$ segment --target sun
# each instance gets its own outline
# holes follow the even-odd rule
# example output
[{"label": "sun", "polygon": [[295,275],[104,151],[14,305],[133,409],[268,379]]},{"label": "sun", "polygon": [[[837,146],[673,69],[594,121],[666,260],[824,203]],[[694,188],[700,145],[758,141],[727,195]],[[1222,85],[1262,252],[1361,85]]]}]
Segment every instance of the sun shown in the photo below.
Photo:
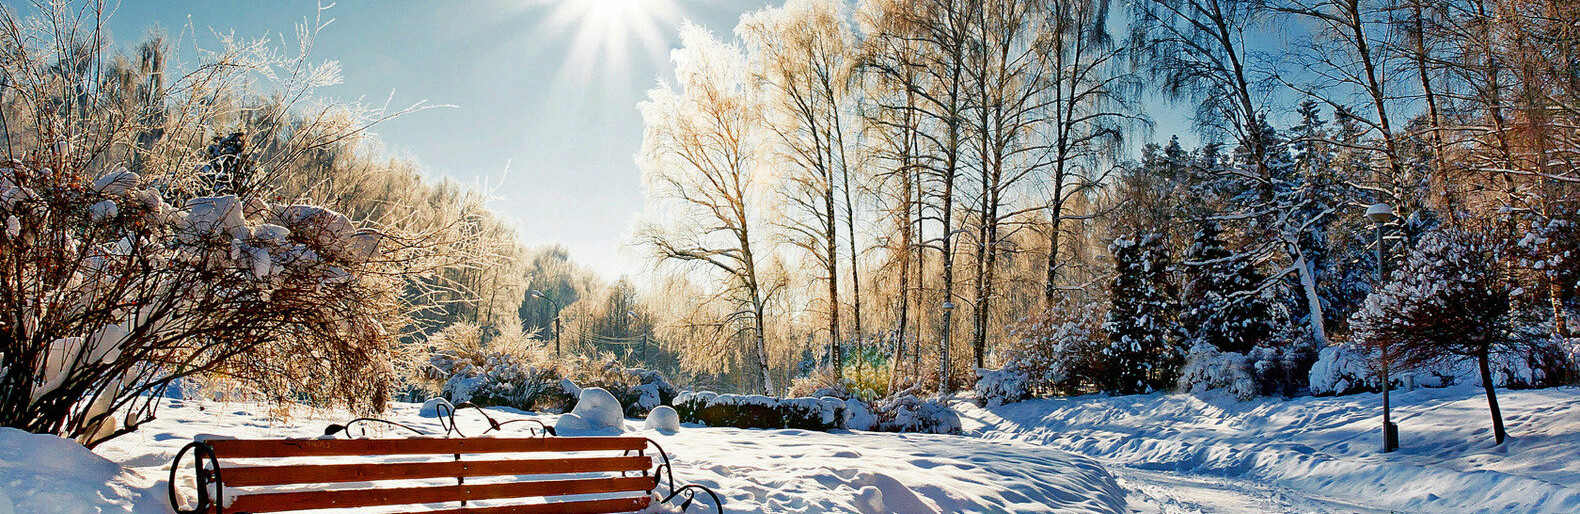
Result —
[{"label": "sun", "polygon": [[621,72],[626,69],[630,53],[634,50],[661,56],[666,49],[663,27],[673,25],[681,12],[674,0],[547,0],[555,6],[546,23],[553,32],[571,33],[567,69],[577,78],[586,79],[595,73]]}]

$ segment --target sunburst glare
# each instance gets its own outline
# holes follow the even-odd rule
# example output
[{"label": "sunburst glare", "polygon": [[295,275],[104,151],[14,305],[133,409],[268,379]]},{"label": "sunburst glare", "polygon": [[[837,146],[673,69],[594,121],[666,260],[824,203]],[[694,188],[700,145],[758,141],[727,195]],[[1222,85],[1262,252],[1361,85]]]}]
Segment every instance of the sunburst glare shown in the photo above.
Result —
[{"label": "sunburst glare", "polygon": [[680,9],[674,0],[537,0],[538,4],[553,5],[553,10],[544,23],[545,31],[557,36],[570,33],[570,45],[562,78],[580,81],[590,80],[595,72],[621,74],[628,70],[631,51],[638,51],[660,56],[666,49],[664,27],[678,23]]}]

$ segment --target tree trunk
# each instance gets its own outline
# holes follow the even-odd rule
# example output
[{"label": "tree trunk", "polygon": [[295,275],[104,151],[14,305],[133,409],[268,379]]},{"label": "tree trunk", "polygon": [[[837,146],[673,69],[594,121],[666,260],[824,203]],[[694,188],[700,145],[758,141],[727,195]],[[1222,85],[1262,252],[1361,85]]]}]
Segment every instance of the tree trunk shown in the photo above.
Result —
[{"label": "tree trunk", "polygon": [[1489,357],[1489,350],[1484,349],[1477,357],[1482,381],[1493,423],[1495,444],[1500,445],[1505,441],[1507,435],[1495,393],[1493,379],[1490,368]]},{"label": "tree trunk", "polygon": [[843,382],[843,363],[842,342],[840,336],[840,306],[838,283],[838,259],[837,224],[835,215],[832,183],[824,190],[825,214],[827,223],[824,228],[827,256],[826,271],[828,279],[828,330],[830,339],[829,352],[829,362],[834,371],[836,379]]},{"label": "tree trunk", "polygon": [[[1046,272],[1043,296],[1044,308],[1051,309],[1056,299],[1057,287],[1057,275],[1062,216],[1062,201],[1056,198],[1051,220],[1051,226],[1049,238],[1049,251],[1046,263]],[[1056,185],[1056,195],[1060,194],[1060,187]]]},{"label": "tree trunk", "polygon": [[1296,263],[1306,298],[1312,334],[1318,348],[1322,348],[1327,346],[1324,315],[1319,296],[1316,289],[1315,280],[1311,272],[1309,263],[1297,243],[1296,250],[1298,255]]}]

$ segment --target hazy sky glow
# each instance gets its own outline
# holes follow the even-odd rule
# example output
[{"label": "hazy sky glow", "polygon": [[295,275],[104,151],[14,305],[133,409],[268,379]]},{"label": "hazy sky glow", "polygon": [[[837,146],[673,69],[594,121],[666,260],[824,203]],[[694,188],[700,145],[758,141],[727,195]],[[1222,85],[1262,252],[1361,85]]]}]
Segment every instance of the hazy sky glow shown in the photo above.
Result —
[{"label": "hazy sky glow", "polygon": [[[373,130],[389,152],[418,161],[430,177],[448,177],[493,193],[492,209],[515,222],[526,245],[564,244],[575,260],[609,278],[640,273],[645,264],[640,251],[626,246],[636,219],[643,211],[643,188],[633,156],[640,148],[643,126],[636,106],[658,81],[674,75],[668,52],[678,44],[678,29],[687,19],[729,38],[741,15],[783,0],[490,0],[451,2],[355,0],[330,4],[320,14],[318,2],[302,0],[252,2],[111,0],[109,28],[114,41],[124,47],[140,42],[153,26],[183,40],[177,52],[189,59],[194,41],[203,49],[216,48],[215,33],[228,32],[247,38],[267,37],[294,49],[296,25],[316,16],[327,22],[311,54],[318,60],[340,61],[344,83],[320,90],[325,96],[344,101],[399,108],[421,101],[450,107],[426,110],[377,125]],[[1149,95],[1148,110],[1157,122],[1155,139],[1189,131],[1177,107],[1166,106]]]},{"label": "hazy sky glow", "polygon": [[[494,191],[493,209],[516,222],[526,245],[565,244],[576,260],[611,278],[642,269],[639,253],[623,246],[644,199],[634,156],[641,144],[642,124],[636,105],[658,78],[672,74],[668,51],[678,43],[677,30],[686,18],[724,35],[730,32],[741,14],[770,4],[768,0],[501,0],[453,2],[393,1],[340,1],[322,13],[325,20],[334,19],[321,33],[313,54],[319,60],[339,60],[345,81],[322,92],[337,99],[380,105],[393,93],[393,107],[421,101],[457,107],[423,111],[382,124],[373,129],[391,152],[418,160],[431,176],[447,176]],[[183,33],[190,20],[200,46],[214,48],[213,33],[234,31],[239,36],[294,40],[294,25],[315,14],[319,4],[309,1],[237,2],[183,1],[122,1],[108,23],[115,40],[124,46],[140,41],[154,24],[173,36]]]}]

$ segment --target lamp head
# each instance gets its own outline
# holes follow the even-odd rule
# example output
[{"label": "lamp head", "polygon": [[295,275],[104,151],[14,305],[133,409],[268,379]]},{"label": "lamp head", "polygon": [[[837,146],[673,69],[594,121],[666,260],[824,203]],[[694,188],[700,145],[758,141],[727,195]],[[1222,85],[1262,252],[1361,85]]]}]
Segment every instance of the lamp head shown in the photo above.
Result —
[{"label": "lamp head", "polygon": [[1391,220],[1394,216],[1394,212],[1392,207],[1385,203],[1379,202],[1368,207],[1365,213],[1368,218],[1375,223],[1383,223]]}]

